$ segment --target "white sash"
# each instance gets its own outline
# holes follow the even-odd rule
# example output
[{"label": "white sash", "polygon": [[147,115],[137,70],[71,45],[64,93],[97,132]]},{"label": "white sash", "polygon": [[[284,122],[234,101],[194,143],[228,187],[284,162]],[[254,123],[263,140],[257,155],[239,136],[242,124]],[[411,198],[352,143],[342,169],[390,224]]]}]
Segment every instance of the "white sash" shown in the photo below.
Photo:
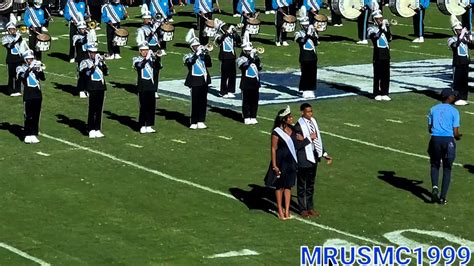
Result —
[{"label": "white sash", "polygon": [[32,23],[34,27],[39,28],[37,27],[41,27],[41,25],[37,16],[36,15],[36,14],[33,8],[29,7],[31,8],[28,8],[28,11],[30,15],[31,24]]},{"label": "white sash", "polygon": [[155,9],[156,10],[160,13],[163,18],[166,18],[167,16],[159,3],[155,2],[158,0],[152,0],[151,2]]},{"label": "white sash", "polygon": [[76,7],[74,2],[71,0],[67,2],[67,4],[69,7],[69,14],[70,14],[72,19],[76,24],[80,21],[79,16],[79,12]]},{"label": "white sash", "polygon": [[107,12],[109,16],[109,18],[111,18],[113,24],[119,23],[120,22],[120,18],[119,17],[116,13],[114,8],[113,8],[111,4],[107,4],[106,7]]},{"label": "white sash", "polygon": [[243,11],[246,13],[252,13],[252,10],[249,3],[248,4],[246,0],[242,0],[242,6],[243,6],[245,10]]},{"label": "white sash", "polygon": [[310,144],[305,146],[305,152],[307,160],[313,163],[317,163],[316,162],[314,154],[314,145],[312,140],[311,139],[310,134],[310,130],[308,124],[307,126],[306,118],[305,120],[302,116],[298,121],[299,124],[301,128],[303,135],[303,137],[308,139],[312,142]]},{"label": "white sash", "polygon": [[273,130],[285,141],[285,142],[291,154],[295,161],[296,163],[297,161],[297,159],[295,147],[293,142],[290,136],[289,136],[280,128],[278,127]]},{"label": "white sash", "polygon": [[205,14],[211,12],[210,8],[208,6],[206,1],[204,0],[199,0],[199,7],[200,11],[204,13]]}]

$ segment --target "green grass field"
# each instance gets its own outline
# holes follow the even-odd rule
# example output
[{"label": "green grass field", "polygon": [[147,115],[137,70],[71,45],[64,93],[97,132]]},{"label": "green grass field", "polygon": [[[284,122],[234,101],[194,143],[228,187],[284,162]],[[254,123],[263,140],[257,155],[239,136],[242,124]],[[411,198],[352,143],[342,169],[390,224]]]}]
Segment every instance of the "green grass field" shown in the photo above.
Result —
[{"label": "green grass field", "polygon": [[[19,138],[23,121],[22,99],[0,95],[0,265],[33,265],[44,262],[54,265],[138,265],[185,264],[286,265],[299,263],[299,246],[313,246],[337,239],[360,245],[392,244],[383,234],[399,230],[414,229],[444,232],[463,239],[465,244],[474,245],[473,207],[474,165],[474,129],[473,104],[460,108],[463,138],[459,144],[447,206],[426,203],[431,189],[426,149],[428,142],[426,115],[430,107],[438,102],[427,93],[405,93],[393,95],[393,101],[381,104],[362,96],[312,101],[326,147],[335,160],[332,166],[320,165],[316,189],[316,206],[322,215],[318,218],[307,219],[297,218],[281,223],[270,210],[273,206],[262,186],[270,157],[270,132],[274,115],[284,105],[266,105],[259,108],[260,124],[247,127],[235,119],[238,111],[209,108],[207,130],[192,131],[187,128],[190,101],[162,95],[157,104],[157,133],[142,135],[132,129],[138,114],[137,96],[112,83],[135,85],[136,75],[131,66],[131,59],[137,52],[132,49],[122,49],[123,59],[109,62],[110,72],[103,124],[104,139],[92,140],[83,135],[87,113],[87,101],[73,96],[68,92],[75,86],[75,65],[64,61],[68,49],[65,22],[56,17],[49,34],[60,38],[43,58],[47,66],[47,81],[43,83],[43,105],[40,130],[43,135],[39,145],[24,145]],[[426,43],[419,45],[411,44],[411,20],[397,18],[400,24],[393,27],[392,58],[393,62],[451,57],[445,41],[450,36],[449,21],[433,4],[428,10]],[[355,22],[345,21],[342,28],[328,27],[318,48],[320,66],[330,66],[371,63],[372,47],[354,45],[357,35]],[[266,71],[279,71],[298,68],[296,45],[277,48],[271,45],[273,32],[272,16],[262,15],[266,23],[255,46],[262,46],[267,50],[262,59]],[[163,62],[162,80],[183,79],[187,73],[181,59],[188,50],[183,44],[187,26],[195,20],[192,16],[174,16],[177,31]],[[426,245],[460,245],[442,238],[405,231],[403,236]],[[131,18],[123,24],[131,31],[129,45],[135,45],[135,28],[140,22],[137,7],[130,10]],[[260,255],[210,259],[211,255],[244,249],[256,251]],[[6,84],[6,68],[2,63],[0,84]],[[219,75],[219,63],[215,60],[212,75]],[[221,16],[226,22],[237,23],[236,17]],[[296,116],[299,103],[290,105]],[[189,15],[190,7],[176,9]],[[228,2],[222,4],[224,10],[230,10]],[[105,37],[99,37],[103,50]],[[403,121],[394,124],[386,119]]]}]

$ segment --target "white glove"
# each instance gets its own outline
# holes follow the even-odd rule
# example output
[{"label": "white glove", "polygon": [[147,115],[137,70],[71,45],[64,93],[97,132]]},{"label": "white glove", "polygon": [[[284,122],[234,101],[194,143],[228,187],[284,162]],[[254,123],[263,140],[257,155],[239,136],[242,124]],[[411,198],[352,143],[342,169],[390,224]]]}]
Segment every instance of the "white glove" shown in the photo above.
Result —
[{"label": "white glove", "polygon": [[308,26],[308,35],[310,35],[310,36],[314,34],[315,30],[314,31],[314,27],[312,24]]},{"label": "white glove", "polygon": [[251,58],[255,58],[255,55],[257,52],[255,48],[253,48],[250,52],[250,56]]},{"label": "white glove", "polygon": [[98,54],[96,54],[94,59],[94,63],[95,65],[99,65],[99,64],[101,60],[101,56]]},{"label": "white glove", "polygon": [[466,28],[464,27],[461,31],[460,38],[461,40],[464,39],[465,36],[468,32]]},{"label": "white glove", "polygon": [[231,25],[230,27],[229,25],[228,33],[230,34],[234,32],[235,30],[235,26]]},{"label": "white glove", "polygon": [[198,56],[202,54],[204,49],[202,45],[201,45],[199,46],[198,47],[196,52],[196,56],[197,54]]},{"label": "white glove", "polygon": [[150,60],[152,56],[152,53],[154,53],[150,50],[148,50],[148,52],[145,58],[146,60]]}]

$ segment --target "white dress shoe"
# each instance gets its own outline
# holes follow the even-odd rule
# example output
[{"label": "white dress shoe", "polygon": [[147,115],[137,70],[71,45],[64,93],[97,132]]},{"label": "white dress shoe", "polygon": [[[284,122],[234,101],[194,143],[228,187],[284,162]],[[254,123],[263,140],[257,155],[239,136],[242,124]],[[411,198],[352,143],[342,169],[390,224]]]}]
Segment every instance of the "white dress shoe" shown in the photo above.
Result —
[{"label": "white dress shoe", "polygon": [[9,95],[12,97],[17,97],[23,95],[21,93],[17,92],[18,93],[13,93]]},{"label": "white dress shoe", "polygon": [[383,95],[382,98],[383,101],[391,101],[391,98],[387,95]]},{"label": "white dress shoe", "polygon": [[89,130],[89,138],[96,138],[97,136],[96,135],[96,131],[95,130],[91,130],[90,132]]},{"label": "white dress shoe", "polygon": [[48,29],[47,28],[43,26],[42,29],[41,27],[42,32],[48,32]]},{"label": "white dress shoe", "polygon": [[208,127],[204,124],[206,123],[201,122],[198,122],[197,124],[197,128],[200,129],[205,129]]},{"label": "white dress shoe", "polygon": [[358,44],[364,45],[368,44],[368,41],[367,40],[361,40],[356,43]]},{"label": "white dress shoe", "polygon": [[98,130],[94,133],[96,134],[96,138],[101,138],[105,136],[100,130]]},{"label": "white dress shoe", "polygon": [[258,124],[258,120],[257,122],[256,118],[251,118],[252,125],[253,124]]},{"label": "white dress shoe", "polygon": [[227,93],[227,98],[235,98],[236,97],[234,93],[229,93],[231,92]]},{"label": "white dress shoe", "polygon": [[418,38],[417,38],[411,42],[415,43],[423,43],[424,41],[424,37],[420,37]]},{"label": "white dress shoe", "polygon": [[31,138],[31,136],[26,136],[24,140],[24,143],[29,144],[31,144],[32,143]]},{"label": "white dress shoe", "polygon": [[140,133],[143,134],[147,133],[147,128],[144,126],[143,125],[140,129]]},{"label": "white dress shoe", "polygon": [[75,61],[75,59],[70,59],[69,61],[70,63],[74,63]]},{"label": "white dress shoe", "polygon": [[468,105],[468,102],[464,100],[460,99],[462,100],[457,100],[457,102],[456,100],[454,104],[458,106],[463,106]]},{"label": "white dress shoe", "polygon": [[377,97],[376,95],[374,99],[377,101],[382,101],[382,96],[381,95],[377,95]]},{"label": "white dress shoe", "polygon": [[282,45],[285,46],[289,46],[288,42],[287,41],[283,41]]},{"label": "white dress shoe", "polygon": [[122,57],[121,58],[120,54],[115,54],[114,57],[116,59],[121,59]]},{"label": "white dress shoe", "polygon": [[147,127],[146,128],[146,132],[149,133],[154,133],[157,131],[153,129],[153,128],[149,126]]},{"label": "white dress shoe", "polygon": [[281,43],[279,42],[275,42],[275,45],[278,47],[282,46],[281,45]]},{"label": "white dress shoe", "polygon": [[80,91],[79,93],[79,97],[82,98],[87,98],[88,97],[85,91]]},{"label": "white dress shoe", "polygon": [[315,98],[315,94],[314,91],[303,91],[302,96],[303,98],[308,99],[313,99]]},{"label": "white dress shoe", "polygon": [[250,125],[251,123],[251,119],[249,118],[245,118],[244,121],[245,126],[246,125]]},{"label": "white dress shoe", "polygon": [[159,99],[160,97],[158,93],[159,92],[155,92],[155,99]]},{"label": "white dress shoe", "polygon": [[30,136],[31,138],[31,143],[36,144],[36,143],[40,143],[40,141],[37,137],[33,135],[34,136]]},{"label": "white dress shoe", "polygon": [[198,128],[197,124],[192,124],[189,126],[191,127],[189,128],[194,130]]}]

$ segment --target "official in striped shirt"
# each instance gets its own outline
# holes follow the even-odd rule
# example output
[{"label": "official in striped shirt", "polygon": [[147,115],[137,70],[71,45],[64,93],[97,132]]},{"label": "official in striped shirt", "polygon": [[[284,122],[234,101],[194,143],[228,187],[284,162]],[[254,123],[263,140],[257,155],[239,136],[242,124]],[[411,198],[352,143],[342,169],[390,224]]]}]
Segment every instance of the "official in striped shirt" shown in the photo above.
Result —
[{"label": "official in striped shirt", "polygon": [[310,140],[310,143],[305,146],[305,148],[297,151],[298,164],[297,179],[297,188],[298,202],[302,217],[319,216],[319,212],[315,211],[313,198],[315,181],[318,164],[323,156],[329,165],[332,164],[332,159],[328,154],[324,148],[319,128],[317,122],[313,117],[313,113],[312,106],[308,103],[303,103],[300,107],[301,117],[295,126],[296,133],[303,135],[304,138]]}]

